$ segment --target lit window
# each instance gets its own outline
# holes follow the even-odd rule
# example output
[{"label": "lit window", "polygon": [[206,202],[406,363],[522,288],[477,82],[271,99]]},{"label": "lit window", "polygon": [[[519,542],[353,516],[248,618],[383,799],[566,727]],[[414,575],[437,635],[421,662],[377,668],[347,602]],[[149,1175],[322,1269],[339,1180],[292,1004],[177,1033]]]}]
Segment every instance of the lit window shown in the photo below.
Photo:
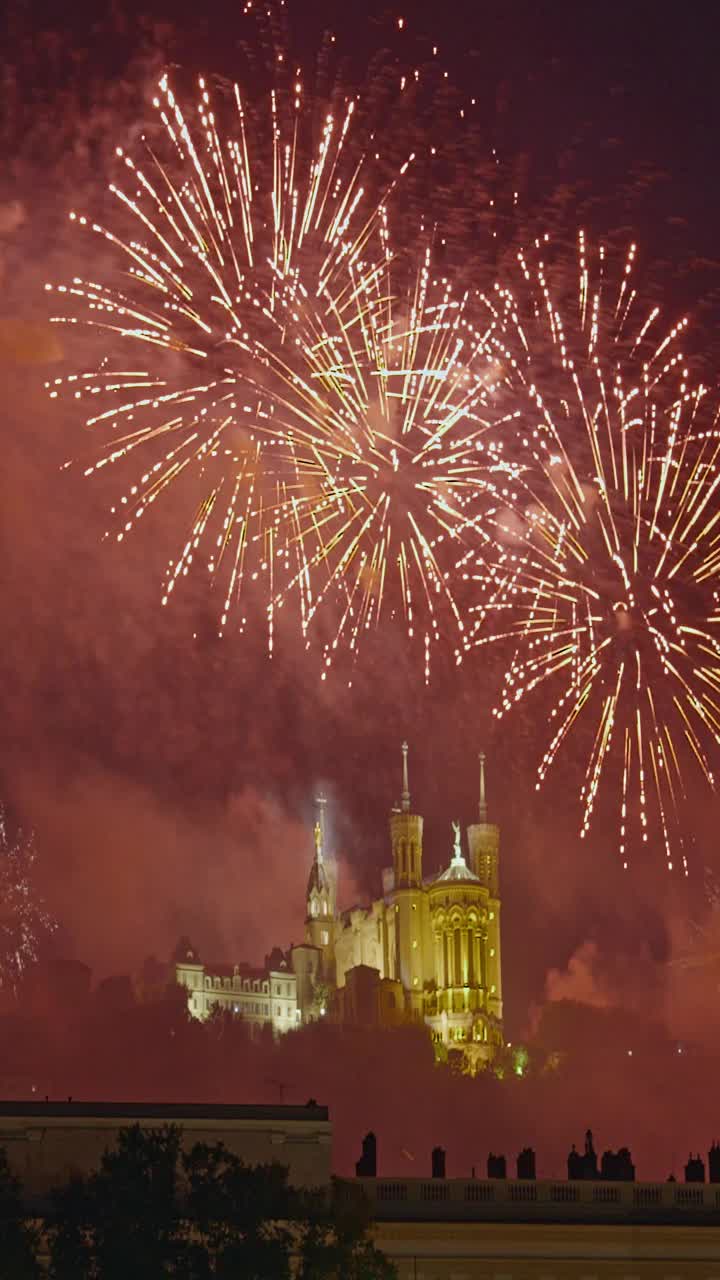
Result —
[{"label": "lit window", "polygon": [[413,979],[413,985],[416,986],[418,985],[418,979],[419,978],[415,977]]},{"label": "lit window", "polygon": [[490,920],[494,920],[495,916],[494,910],[489,913],[489,916]]},{"label": "lit window", "polygon": [[495,950],[496,949],[492,948],[490,950],[490,956],[492,959],[495,955]]},{"label": "lit window", "polygon": [[413,951],[417,949],[418,945],[417,939],[413,939],[412,944]]},{"label": "lit window", "polygon": [[491,994],[495,994],[496,992],[496,986],[494,985],[492,985],[491,990]]},{"label": "lit window", "polygon": [[328,945],[329,941],[329,932],[326,930],[321,930],[321,942],[323,946]]},{"label": "lit window", "polygon": [[413,903],[412,906],[412,910],[415,911],[417,910],[417,904]]}]

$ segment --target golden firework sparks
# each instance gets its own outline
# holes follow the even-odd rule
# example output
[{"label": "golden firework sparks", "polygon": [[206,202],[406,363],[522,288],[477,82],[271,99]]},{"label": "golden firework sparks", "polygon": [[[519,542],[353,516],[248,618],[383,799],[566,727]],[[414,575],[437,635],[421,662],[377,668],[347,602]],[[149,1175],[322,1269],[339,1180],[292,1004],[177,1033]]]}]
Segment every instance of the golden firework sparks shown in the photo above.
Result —
[{"label": "golden firework sparks", "polygon": [[686,321],[664,330],[657,308],[643,310],[631,277],[636,248],[632,245],[618,284],[607,270],[602,248],[593,263],[581,233],[577,298],[565,318],[545,260],[551,249],[544,240],[519,256],[520,288],[500,288],[486,301],[493,328],[489,343],[504,367],[504,388],[498,397],[499,420],[515,422],[518,452],[529,462],[496,526],[498,555],[476,569],[483,596],[476,612],[475,640],[486,644],[488,615],[501,608],[514,619],[504,634],[520,639],[508,667],[496,714],[501,717],[539,685],[555,689],[548,736],[538,770],[539,786],[560,754],[579,750],[581,726],[590,737],[581,796],[583,837],[588,832],[603,779],[617,786],[619,853],[625,867],[632,835],[647,843],[657,831],[670,870],[677,855],[686,870],[678,807],[684,792],[684,761],[691,759],[712,786],[714,752],[720,741],[720,617],[717,594],[720,559],[720,436],[716,414],[707,411],[705,387],[692,385],[680,344]]},{"label": "golden firework sparks", "polygon": [[285,90],[270,92],[264,133],[249,125],[250,110],[236,84],[217,111],[203,79],[194,112],[184,108],[165,74],[154,102],[161,126],[144,144],[143,160],[117,148],[124,179],[109,186],[119,216],[110,228],[74,212],[71,218],[98,238],[102,255],[121,268],[105,283],[79,277],[55,291],[71,305],[58,322],[89,325],[111,351],[119,344],[133,353],[118,370],[104,354],[98,369],[47,383],[52,397],[68,391],[86,406],[85,427],[104,441],[99,455],[84,468],[87,477],[128,459],[142,466],[111,510],[116,522],[107,535],[121,542],[159,497],[182,486],[197,485],[193,519],[167,569],[161,597],[165,605],[199,559],[220,591],[219,632],[246,619],[239,605],[245,585],[261,580],[272,651],[277,608],[292,601],[309,644],[324,626],[323,663],[326,669],[337,649],[357,651],[362,633],[388,613],[403,613],[409,638],[420,643],[427,676],[431,646],[445,629],[459,659],[467,648],[464,609],[452,579],[457,547],[487,536],[478,508],[481,495],[493,497],[506,472],[500,443],[486,443],[483,407],[491,391],[495,359],[471,319],[472,301],[434,274],[429,247],[421,248],[417,270],[394,262],[387,207],[393,187],[377,192],[364,155],[351,145],[355,99],[326,114],[315,141],[299,73]]}]

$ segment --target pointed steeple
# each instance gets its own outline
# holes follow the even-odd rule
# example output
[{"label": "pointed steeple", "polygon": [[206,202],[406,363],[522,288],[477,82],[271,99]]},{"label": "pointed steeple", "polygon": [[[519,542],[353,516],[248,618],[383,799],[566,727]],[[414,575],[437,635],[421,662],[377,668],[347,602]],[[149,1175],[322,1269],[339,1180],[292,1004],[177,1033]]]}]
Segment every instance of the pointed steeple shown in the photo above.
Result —
[{"label": "pointed steeple", "polygon": [[321,792],[316,798],[316,808],[315,839],[316,855],[321,862],[327,851],[326,812],[327,799]]},{"label": "pointed steeple", "polygon": [[468,827],[469,863],[471,869],[481,882],[487,886],[492,894],[498,894],[498,863],[500,832],[498,826],[488,821],[488,810],[485,771],[486,756],[484,752],[479,752],[479,797],[477,821]]},{"label": "pointed steeple", "polygon": [[408,745],[407,741],[403,741],[402,746],[402,754],[403,758],[402,775],[403,787],[401,801],[401,808],[403,813],[409,813],[410,809],[410,798],[408,778]]},{"label": "pointed steeple", "polygon": [[423,818],[419,815],[411,812],[411,802],[408,777],[408,743],[404,740],[401,745],[402,755],[402,791],[399,805],[392,809],[390,822],[395,888],[403,888],[416,887],[422,884],[422,842]]},{"label": "pointed steeple", "polygon": [[488,811],[486,799],[485,780],[485,755],[482,751],[479,755],[480,773],[479,808],[479,822],[483,824],[487,822]]},{"label": "pointed steeple", "polygon": [[[316,801],[317,808],[316,819],[313,830],[314,855],[309,878],[307,894],[309,900],[313,893],[330,896],[331,891],[328,870],[325,860],[326,845],[325,834],[324,807],[326,803],[324,796],[317,796]],[[313,914],[311,909],[308,914]]]},{"label": "pointed steeple", "polygon": [[316,821],[314,829],[315,858],[318,863],[322,863],[323,859],[323,846],[322,829],[319,821]]}]

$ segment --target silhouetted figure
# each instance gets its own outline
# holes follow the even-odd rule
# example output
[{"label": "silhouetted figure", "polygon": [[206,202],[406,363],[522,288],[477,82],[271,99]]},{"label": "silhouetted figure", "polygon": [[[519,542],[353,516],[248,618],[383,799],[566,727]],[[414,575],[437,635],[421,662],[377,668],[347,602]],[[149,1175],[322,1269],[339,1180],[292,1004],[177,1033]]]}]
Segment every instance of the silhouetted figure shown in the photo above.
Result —
[{"label": "silhouetted figure", "polygon": [[432,1149],[431,1158],[431,1176],[434,1178],[445,1178],[446,1174],[446,1153],[444,1149],[440,1147],[436,1147]]},{"label": "silhouetted figure", "polygon": [[487,1160],[487,1178],[506,1179],[506,1159],[504,1155],[497,1155],[490,1153]]},{"label": "silhouetted figure", "polygon": [[355,1167],[357,1177],[377,1177],[377,1146],[375,1134],[369,1131],[362,1140],[362,1154]]},{"label": "silhouetted figure", "polygon": [[694,1158],[690,1153],[688,1161],[685,1167],[685,1183],[704,1183],[705,1179],[705,1166],[698,1152]]},{"label": "silhouetted figure", "polygon": [[635,1181],[635,1170],[630,1151],[624,1147],[615,1152],[608,1150],[602,1155],[600,1175],[601,1179],[611,1181]]},{"label": "silhouetted figure", "polygon": [[534,1149],[525,1147],[518,1155],[516,1163],[517,1175],[518,1179],[536,1180],[536,1162]]},{"label": "silhouetted figure", "polygon": [[577,1152],[574,1142],[567,1158],[567,1174],[568,1180],[580,1180],[583,1176],[583,1157]]},{"label": "silhouetted figure", "polygon": [[710,1183],[716,1183],[720,1182],[720,1146],[716,1138],[708,1153],[708,1171]]}]

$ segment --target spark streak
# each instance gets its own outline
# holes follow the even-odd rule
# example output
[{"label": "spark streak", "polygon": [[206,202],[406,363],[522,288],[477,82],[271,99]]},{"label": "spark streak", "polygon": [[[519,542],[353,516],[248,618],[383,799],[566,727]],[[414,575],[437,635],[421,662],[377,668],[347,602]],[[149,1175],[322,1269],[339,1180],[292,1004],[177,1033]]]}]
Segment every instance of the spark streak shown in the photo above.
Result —
[{"label": "spark streak", "polygon": [[518,448],[529,461],[496,528],[498,553],[493,565],[481,564],[475,574],[483,595],[476,612],[475,641],[487,643],[487,615],[502,608],[512,620],[504,634],[519,641],[509,664],[496,715],[501,717],[539,685],[554,689],[549,738],[538,767],[539,786],[561,753],[585,750],[586,764],[580,799],[583,837],[589,830],[603,779],[617,791],[619,822],[619,856],[626,867],[631,828],[643,844],[658,836],[671,870],[678,845],[684,870],[679,804],[685,793],[684,761],[691,761],[713,787],[713,757],[720,740],[720,613],[718,609],[718,547],[720,543],[720,437],[717,414],[707,411],[705,387],[693,385],[679,343],[687,322],[662,330],[657,307],[643,314],[632,281],[633,245],[617,288],[609,277],[602,248],[592,271],[589,251],[580,235],[578,304],[567,323],[552,288],[545,241],[517,259],[522,281],[517,292],[501,287],[486,301],[494,328],[490,341],[504,367],[504,387],[497,404],[517,424]]}]

